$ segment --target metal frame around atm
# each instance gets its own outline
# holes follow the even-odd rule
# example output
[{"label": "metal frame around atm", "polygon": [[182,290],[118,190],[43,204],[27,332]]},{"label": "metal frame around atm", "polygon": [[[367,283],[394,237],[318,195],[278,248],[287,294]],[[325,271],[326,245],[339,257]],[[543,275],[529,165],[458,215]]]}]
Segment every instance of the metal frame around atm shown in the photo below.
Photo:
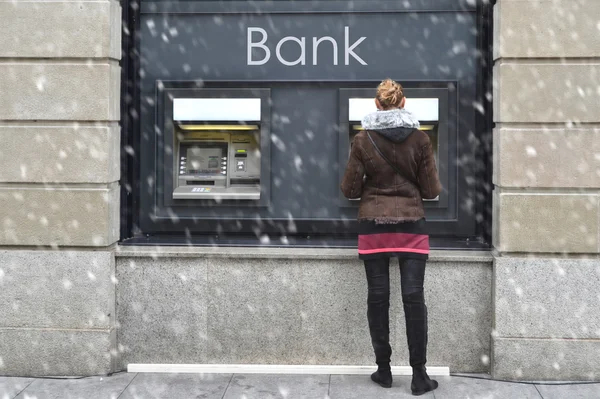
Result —
[{"label": "metal frame around atm", "polygon": [[[407,98],[435,98],[439,100],[438,154],[438,171],[443,188],[438,201],[425,201],[425,209],[446,209],[445,215],[441,215],[439,211],[433,216],[437,218],[450,218],[454,215],[448,207],[449,203],[449,193],[456,191],[456,181],[449,180],[449,153],[451,149],[450,137],[456,137],[456,125],[449,123],[449,117],[452,113],[449,100],[449,90],[445,88],[405,88],[404,92]],[[348,161],[349,145],[349,98],[370,98],[374,96],[374,89],[349,88],[339,89],[339,124],[340,128],[338,141],[339,149],[339,156],[338,163],[342,166],[339,171],[339,181],[343,180],[344,168]],[[358,206],[358,201],[348,200],[340,192],[339,199],[340,206],[353,208]]]}]

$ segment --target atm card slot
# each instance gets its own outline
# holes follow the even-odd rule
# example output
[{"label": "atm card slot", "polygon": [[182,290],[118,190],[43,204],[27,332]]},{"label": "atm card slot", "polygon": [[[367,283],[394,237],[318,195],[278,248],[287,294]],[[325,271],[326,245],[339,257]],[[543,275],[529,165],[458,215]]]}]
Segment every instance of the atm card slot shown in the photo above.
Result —
[{"label": "atm card slot", "polygon": [[215,185],[215,181],[213,180],[204,181],[196,180],[187,180],[186,183],[186,185],[191,186],[213,186]]},{"label": "atm card slot", "polygon": [[230,178],[230,184],[233,185],[260,185],[260,179],[236,179],[232,178],[231,180]]}]

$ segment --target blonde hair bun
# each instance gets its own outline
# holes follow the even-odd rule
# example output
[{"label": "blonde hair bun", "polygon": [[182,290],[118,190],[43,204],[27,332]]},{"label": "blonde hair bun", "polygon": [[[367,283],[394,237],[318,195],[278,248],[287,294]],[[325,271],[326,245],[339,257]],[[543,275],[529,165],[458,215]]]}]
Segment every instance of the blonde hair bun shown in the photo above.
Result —
[{"label": "blonde hair bun", "polygon": [[399,107],[404,97],[403,88],[400,84],[396,82],[391,79],[385,79],[378,85],[376,97],[379,102],[384,109],[395,108]]}]

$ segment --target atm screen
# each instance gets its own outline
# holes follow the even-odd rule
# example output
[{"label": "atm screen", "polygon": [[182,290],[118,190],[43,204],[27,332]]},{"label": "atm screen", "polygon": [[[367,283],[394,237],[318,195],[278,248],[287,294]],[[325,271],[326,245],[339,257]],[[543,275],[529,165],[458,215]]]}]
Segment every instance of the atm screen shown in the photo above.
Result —
[{"label": "atm screen", "polygon": [[187,148],[186,165],[186,173],[191,174],[216,175],[221,174],[221,161],[226,155],[223,147],[209,147],[191,146]]}]

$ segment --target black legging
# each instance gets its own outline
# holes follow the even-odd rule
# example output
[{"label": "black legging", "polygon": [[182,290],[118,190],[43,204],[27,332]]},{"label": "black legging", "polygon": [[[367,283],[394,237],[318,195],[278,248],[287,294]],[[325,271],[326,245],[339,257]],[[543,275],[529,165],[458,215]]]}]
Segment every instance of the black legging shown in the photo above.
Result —
[{"label": "black legging", "polygon": [[[424,302],[424,291],[423,287],[426,261],[414,259],[400,259],[401,287],[406,324],[406,330],[409,349],[409,362],[412,367],[421,367],[425,365],[426,361],[427,333],[427,308]],[[377,363],[380,369],[389,369],[390,359],[392,351],[389,341],[389,310],[390,304],[389,259],[365,260],[365,266],[368,284],[368,319],[370,332]]]}]

